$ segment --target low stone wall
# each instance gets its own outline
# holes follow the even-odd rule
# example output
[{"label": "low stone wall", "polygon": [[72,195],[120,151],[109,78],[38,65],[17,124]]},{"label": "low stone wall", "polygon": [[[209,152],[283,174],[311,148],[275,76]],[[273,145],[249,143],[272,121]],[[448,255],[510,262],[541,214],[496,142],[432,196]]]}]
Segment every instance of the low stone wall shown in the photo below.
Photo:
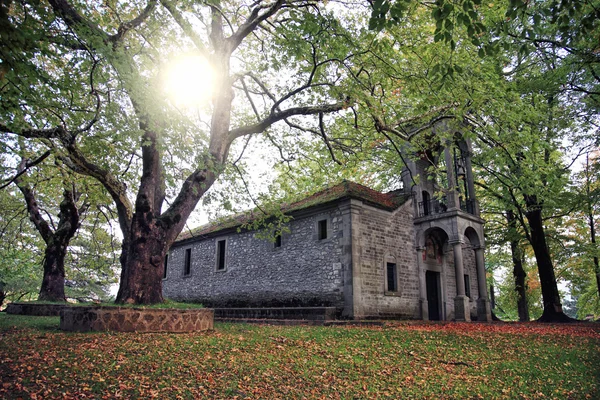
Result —
[{"label": "low stone wall", "polygon": [[205,331],[213,329],[214,313],[211,309],[152,309],[121,307],[68,307],[64,308],[60,314],[60,329],[68,331],[76,331],[80,332],[91,331],[147,332],[184,332]]},{"label": "low stone wall", "polygon": [[60,315],[60,311],[69,306],[68,304],[49,304],[27,303],[10,303],[7,305],[6,312],[9,314],[21,315],[40,316],[56,316]]},{"label": "low stone wall", "polygon": [[253,319],[260,320],[296,320],[319,321],[327,321],[336,319],[336,307],[275,307],[273,308],[215,308],[215,318],[225,320],[236,319],[249,320]]}]

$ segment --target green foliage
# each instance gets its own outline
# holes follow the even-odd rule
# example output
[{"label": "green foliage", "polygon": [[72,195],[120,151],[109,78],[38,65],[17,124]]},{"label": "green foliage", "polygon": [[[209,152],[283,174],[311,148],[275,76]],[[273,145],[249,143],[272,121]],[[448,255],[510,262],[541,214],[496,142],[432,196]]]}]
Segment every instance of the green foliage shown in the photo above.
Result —
[{"label": "green foliage", "polygon": [[[107,301],[111,299],[111,288],[118,283],[119,262],[118,258],[119,250],[119,242],[114,236],[109,234],[104,223],[97,220],[100,226],[95,226],[84,223],[77,235],[71,242],[65,263],[68,266],[65,291],[68,298],[73,298],[81,300],[94,300]],[[96,214],[93,218],[100,218]]]},{"label": "green foliage", "polygon": [[[598,262],[600,251],[596,237],[598,230],[598,215],[600,211],[600,183],[598,179],[600,165],[597,154],[597,150],[593,146],[591,150],[586,156],[586,161],[582,163],[580,171],[575,174],[576,184],[574,192],[576,209],[565,220],[560,239],[559,245],[557,246],[562,268],[561,274],[569,281],[572,296],[577,300],[577,317],[582,319],[590,315],[597,317],[600,313],[600,290],[596,276],[599,271]],[[561,246],[565,242],[569,246]]]},{"label": "green foliage", "polygon": [[0,282],[2,286],[0,289],[7,298],[3,301],[30,300],[36,298],[39,291],[42,274],[41,264],[43,256],[43,242],[30,225],[25,207],[17,196],[21,193],[14,193],[14,191],[0,190],[0,240],[2,244],[0,248]]}]

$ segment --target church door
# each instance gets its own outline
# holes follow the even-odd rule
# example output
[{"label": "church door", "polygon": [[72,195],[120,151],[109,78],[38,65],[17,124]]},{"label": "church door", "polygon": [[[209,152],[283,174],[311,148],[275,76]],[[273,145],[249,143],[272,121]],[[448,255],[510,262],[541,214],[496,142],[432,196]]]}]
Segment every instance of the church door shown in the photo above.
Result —
[{"label": "church door", "polygon": [[429,320],[441,320],[440,311],[440,300],[441,300],[439,284],[440,278],[440,273],[433,271],[426,271],[426,286],[429,316]]}]

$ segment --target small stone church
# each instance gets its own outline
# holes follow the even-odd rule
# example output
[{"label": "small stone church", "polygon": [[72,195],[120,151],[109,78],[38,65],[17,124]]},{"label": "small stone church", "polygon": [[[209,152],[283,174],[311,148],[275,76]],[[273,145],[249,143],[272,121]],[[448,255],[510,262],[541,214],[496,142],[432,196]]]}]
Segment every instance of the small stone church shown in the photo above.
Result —
[{"label": "small stone church", "polygon": [[[243,222],[234,218],[225,223],[207,225],[181,235],[168,254],[163,284],[163,294],[172,300],[200,302],[211,307],[301,307],[320,306],[335,307],[338,318],[361,319],[389,318],[433,320],[492,321],[485,274],[483,224],[475,196],[470,142],[462,138],[408,162],[402,176],[404,189],[383,193],[346,180],[283,208],[291,218],[283,233],[270,240],[250,229],[239,229]],[[432,174],[432,165],[437,166],[438,174]]]}]

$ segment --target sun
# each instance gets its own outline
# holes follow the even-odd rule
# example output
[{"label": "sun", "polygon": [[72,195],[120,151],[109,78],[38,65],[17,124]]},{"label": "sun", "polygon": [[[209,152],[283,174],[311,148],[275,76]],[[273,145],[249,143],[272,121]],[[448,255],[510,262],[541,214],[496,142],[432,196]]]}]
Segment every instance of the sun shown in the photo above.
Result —
[{"label": "sun", "polygon": [[212,97],[214,86],[215,75],[214,71],[206,59],[200,56],[182,56],[169,63],[167,68],[164,82],[164,86],[169,98],[178,105],[191,107],[198,106],[208,103]]}]

